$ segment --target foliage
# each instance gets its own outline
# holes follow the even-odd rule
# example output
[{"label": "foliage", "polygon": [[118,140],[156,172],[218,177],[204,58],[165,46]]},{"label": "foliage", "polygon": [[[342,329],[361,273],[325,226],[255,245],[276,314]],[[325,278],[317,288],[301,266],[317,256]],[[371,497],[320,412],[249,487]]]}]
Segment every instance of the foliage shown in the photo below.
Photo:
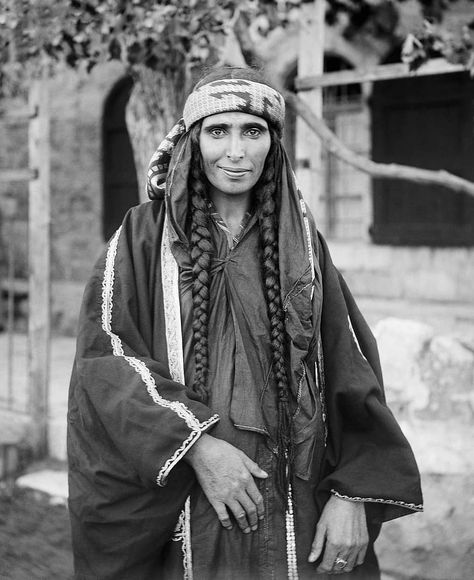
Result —
[{"label": "foliage", "polygon": [[209,57],[217,37],[224,35],[240,15],[244,13],[258,20],[262,28],[270,29],[281,23],[289,22],[292,13],[304,0],[281,0],[274,2],[249,0],[97,0],[21,0],[0,0],[0,63],[22,62],[45,55],[73,67],[83,64],[89,70],[98,62],[109,59],[119,59],[130,65],[141,64],[154,70],[173,69],[187,63],[204,63]]},{"label": "foliage", "polygon": [[[132,68],[142,66],[158,71],[185,70],[219,58],[219,47],[223,45],[225,36],[240,23],[265,36],[278,26],[287,26],[297,19],[301,5],[311,0],[0,0],[0,89],[8,78],[14,80],[24,73],[26,63],[32,63],[36,71],[38,60],[89,70],[99,62],[111,59],[119,59]],[[404,58],[414,68],[436,53],[465,64],[472,63],[472,30],[474,22],[468,24],[459,39],[445,33],[440,24],[444,10],[458,0],[418,0],[427,18],[427,26],[416,36],[410,35],[404,47]],[[346,37],[350,38],[365,28],[374,36],[387,36],[393,33],[398,19],[396,6],[407,0],[327,0],[326,20],[328,25],[338,25]],[[252,59],[251,50],[243,53],[249,63]]]},{"label": "foliage", "polygon": [[464,65],[474,76],[474,17],[472,22],[464,24],[461,29],[461,33],[456,35],[442,27],[439,23],[435,23],[425,20],[422,30],[416,35],[410,33],[405,40],[402,50],[402,60],[409,65],[410,70],[415,70],[431,58],[436,57],[443,57],[450,63]]}]

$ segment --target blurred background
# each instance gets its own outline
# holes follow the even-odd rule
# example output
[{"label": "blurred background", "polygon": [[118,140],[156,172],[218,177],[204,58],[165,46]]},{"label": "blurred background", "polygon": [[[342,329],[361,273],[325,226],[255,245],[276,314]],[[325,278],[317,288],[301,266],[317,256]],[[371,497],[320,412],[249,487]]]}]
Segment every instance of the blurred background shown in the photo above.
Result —
[{"label": "blurred background", "polygon": [[184,1],[120,0],[0,0],[0,579],[72,578],[65,497],[67,388],[74,355],[74,338],[83,288],[93,264],[129,208],[145,200],[144,183],[149,157],[180,115],[185,98],[204,67],[219,64],[260,66],[271,82],[288,96],[285,142],[305,198],[329,246],[336,266],[341,270],[378,339],[389,403],[413,447],[422,473],[426,511],[385,525],[377,546],[385,580],[462,580],[474,577],[474,455],[474,79],[474,2],[468,0],[257,1],[189,0]]}]

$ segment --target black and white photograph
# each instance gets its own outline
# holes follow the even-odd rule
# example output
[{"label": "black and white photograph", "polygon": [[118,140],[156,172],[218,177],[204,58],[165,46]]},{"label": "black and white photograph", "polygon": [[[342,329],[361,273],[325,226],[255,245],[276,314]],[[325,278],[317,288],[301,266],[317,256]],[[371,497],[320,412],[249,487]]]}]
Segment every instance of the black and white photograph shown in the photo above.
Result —
[{"label": "black and white photograph", "polygon": [[331,580],[470,580],[474,573],[474,0],[0,0],[0,580]]}]

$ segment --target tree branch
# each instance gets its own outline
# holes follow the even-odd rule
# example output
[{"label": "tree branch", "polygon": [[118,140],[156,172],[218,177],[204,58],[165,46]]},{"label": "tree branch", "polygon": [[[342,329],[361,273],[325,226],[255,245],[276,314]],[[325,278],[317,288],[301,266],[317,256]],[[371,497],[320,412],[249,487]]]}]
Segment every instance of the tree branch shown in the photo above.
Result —
[{"label": "tree branch", "polygon": [[253,40],[249,31],[250,22],[247,14],[238,8],[236,8],[237,12],[234,22],[233,30],[240,46],[243,57],[248,65],[258,67],[262,67],[264,63]]},{"label": "tree branch", "polygon": [[459,192],[462,192],[474,197],[474,183],[443,170],[436,171],[392,163],[388,164],[378,163],[357,154],[343,144],[321,119],[314,114],[310,108],[303,100],[293,93],[286,91],[284,95],[286,101],[293,110],[301,117],[320,139],[326,149],[342,161],[373,177],[405,180],[417,183],[443,186]]}]

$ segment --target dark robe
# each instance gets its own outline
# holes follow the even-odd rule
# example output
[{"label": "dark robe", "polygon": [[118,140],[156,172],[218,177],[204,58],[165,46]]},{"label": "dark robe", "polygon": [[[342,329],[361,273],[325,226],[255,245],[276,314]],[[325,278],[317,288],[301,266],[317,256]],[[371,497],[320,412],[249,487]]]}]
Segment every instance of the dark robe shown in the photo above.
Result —
[{"label": "dark robe", "polygon": [[[193,369],[189,255],[184,228],[186,174],[169,187],[176,192],[172,202],[156,200],[132,209],[95,268],[84,295],[75,364],[71,381],[68,420],[70,504],[76,579],[143,580],[177,578],[247,580],[312,578],[316,565],[306,563],[318,518],[331,493],[352,501],[364,501],[372,540],[376,537],[381,522],[422,509],[419,475],[410,447],[385,402],[376,344],[342,277],[332,263],[325,243],[306,216],[299,212],[300,202],[283,182],[279,232],[282,297],[285,310],[289,371],[297,449],[291,506],[295,512],[290,520],[275,481],[276,397],[272,378],[268,318],[263,294],[257,219],[252,217],[234,247],[216,222],[212,226],[215,249],[211,290],[209,383],[211,399],[204,405],[186,385],[192,384]],[[231,532],[223,529],[183,456],[204,431],[233,443],[270,474],[268,480],[256,480],[265,502],[265,518],[255,533],[243,534],[235,524]],[[372,543],[364,565],[346,576],[353,578],[379,578]],[[287,558],[293,531],[296,561]]]}]

